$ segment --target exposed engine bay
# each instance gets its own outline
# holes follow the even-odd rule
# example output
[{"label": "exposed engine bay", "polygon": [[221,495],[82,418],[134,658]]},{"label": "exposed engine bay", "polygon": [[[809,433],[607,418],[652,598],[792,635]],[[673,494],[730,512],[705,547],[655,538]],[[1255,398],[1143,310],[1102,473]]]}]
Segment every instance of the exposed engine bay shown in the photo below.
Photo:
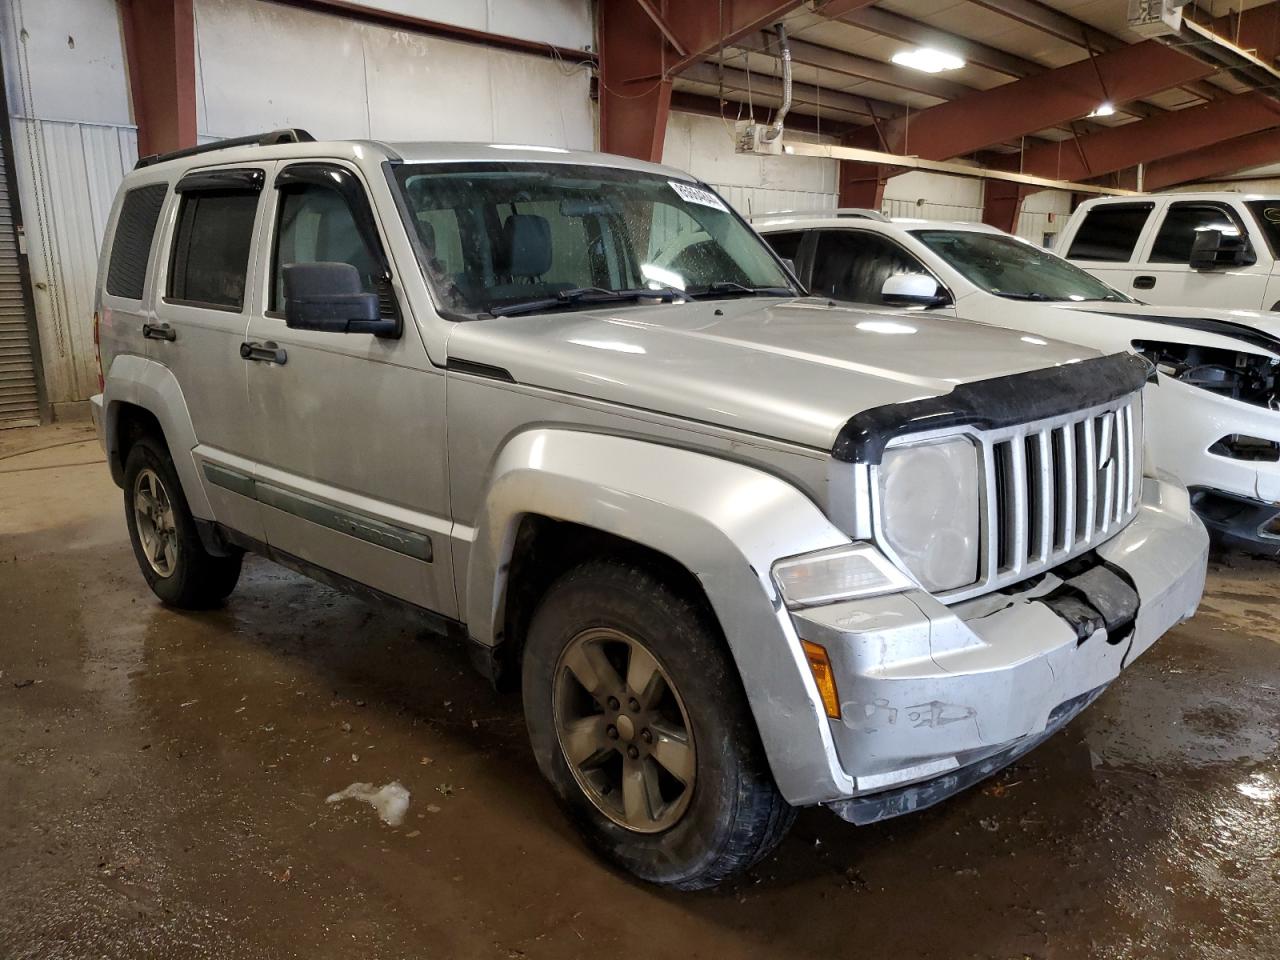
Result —
[{"label": "exposed engine bay", "polygon": [[1155,365],[1159,373],[1180,381],[1233,399],[1274,410],[1280,410],[1280,400],[1277,396],[1280,376],[1280,360],[1261,355],[1207,346],[1134,340],[1133,347]]}]

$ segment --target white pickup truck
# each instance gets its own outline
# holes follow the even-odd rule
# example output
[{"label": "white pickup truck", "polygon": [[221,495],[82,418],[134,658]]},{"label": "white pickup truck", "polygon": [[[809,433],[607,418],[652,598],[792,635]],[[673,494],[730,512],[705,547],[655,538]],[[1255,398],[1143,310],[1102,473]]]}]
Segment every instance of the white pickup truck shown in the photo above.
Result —
[{"label": "white pickup truck", "polygon": [[1119,290],[1152,304],[1275,311],[1280,308],[1280,197],[1229,192],[1205,192],[1098,198],[1085,202],[1073,213],[1057,244],[1057,253]]}]

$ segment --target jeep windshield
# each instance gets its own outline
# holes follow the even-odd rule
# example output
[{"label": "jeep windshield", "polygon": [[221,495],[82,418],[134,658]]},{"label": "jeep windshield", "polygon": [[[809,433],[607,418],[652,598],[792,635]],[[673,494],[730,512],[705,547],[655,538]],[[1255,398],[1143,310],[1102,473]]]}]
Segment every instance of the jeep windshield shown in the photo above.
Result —
[{"label": "jeep windshield", "polygon": [[615,305],[799,294],[777,257],[719,196],[701,184],[654,174],[595,166],[552,163],[477,162],[409,164],[394,168],[405,216],[427,279],[444,311],[472,318],[567,310],[605,303]]},{"label": "jeep windshield", "polygon": [[968,280],[989,293],[1008,299],[1057,302],[1086,302],[1093,301],[1134,302],[1128,297],[1070,263],[1025,241],[1010,236],[963,230],[919,229],[911,231],[922,243],[945,260]]}]

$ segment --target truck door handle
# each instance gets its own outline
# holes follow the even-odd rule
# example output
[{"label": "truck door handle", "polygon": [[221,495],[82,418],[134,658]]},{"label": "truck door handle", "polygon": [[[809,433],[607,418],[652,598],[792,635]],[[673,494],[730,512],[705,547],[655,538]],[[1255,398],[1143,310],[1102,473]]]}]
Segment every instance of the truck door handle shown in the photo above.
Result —
[{"label": "truck door handle", "polygon": [[272,340],[264,342],[242,342],[240,346],[240,355],[243,359],[257,361],[270,362],[282,365],[287,362],[287,352]]},{"label": "truck door handle", "polygon": [[148,323],[144,323],[142,330],[144,338],[168,341],[172,342],[176,340],[177,334],[175,330],[167,323],[155,325]]},{"label": "truck door handle", "polygon": [[1156,283],[1156,277],[1149,275],[1141,275],[1134,278],[1132,285],[1137,289],[1148,290],[1153,288]]}]

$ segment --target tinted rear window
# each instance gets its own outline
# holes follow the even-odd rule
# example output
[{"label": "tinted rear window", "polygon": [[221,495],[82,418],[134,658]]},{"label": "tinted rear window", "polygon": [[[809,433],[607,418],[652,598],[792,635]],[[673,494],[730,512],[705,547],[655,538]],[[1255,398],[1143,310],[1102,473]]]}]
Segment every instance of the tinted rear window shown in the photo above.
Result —
[{"label": "tinted rear window", "polygon": [[1146,220],[1154,205],[1150,203],[1100,205],[1089,212],[1074,237],[1067,255],[1068,259],[1113,262],[1126,262],[1130,260]]},{"label": "tinted rear window", "polygon": [[109,295],[138,300],[142,298],[151,248],[160,212],[168,190],[167,184],[153,184],[128,191],[123,200],[113,239],[106,281],[106,290]]},{"label": "tinted rear window", "polygon": [[183,302],[238,310],[242,307],[254,221],[259,195],[257,191],[223,190],[200,190],[183,194],[174,240],[168,288],[168,298]]}]

